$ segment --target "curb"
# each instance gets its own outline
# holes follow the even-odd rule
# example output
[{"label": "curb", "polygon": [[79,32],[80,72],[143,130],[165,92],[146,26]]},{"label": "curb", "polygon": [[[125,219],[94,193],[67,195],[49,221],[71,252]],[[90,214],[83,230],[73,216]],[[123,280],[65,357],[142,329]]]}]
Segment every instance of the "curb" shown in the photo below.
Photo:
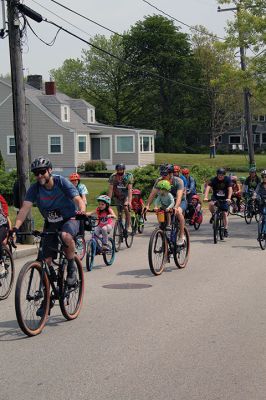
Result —
[{"label": "curb", "polygon": [[32,255],[37,255],[37,252],[38,250],[36,246],[29,247],[25,248],[21,248],[22,246],[21,247],[17,249],[13,252],[13,256],[14,260],[26,257]]}]

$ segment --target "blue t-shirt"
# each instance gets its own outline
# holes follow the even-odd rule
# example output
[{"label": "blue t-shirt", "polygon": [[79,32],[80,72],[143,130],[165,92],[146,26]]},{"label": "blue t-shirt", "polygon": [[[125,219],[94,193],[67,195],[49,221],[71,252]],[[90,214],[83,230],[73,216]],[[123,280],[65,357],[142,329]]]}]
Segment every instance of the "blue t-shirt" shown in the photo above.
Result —
[{"label": "blue t-shirt", "polygon": [[75,204],[73,200],[74,197],[79,196],[79,192],[73,184],[65,178],[61,176],[57,175],[53,175],[54,185],[52,189],[47,189],[41,185],[37,182],[30,186],[26,194],[25,200],[36,204],[44,218],[51,223],[56,223],[72,217],[75,215]]}]

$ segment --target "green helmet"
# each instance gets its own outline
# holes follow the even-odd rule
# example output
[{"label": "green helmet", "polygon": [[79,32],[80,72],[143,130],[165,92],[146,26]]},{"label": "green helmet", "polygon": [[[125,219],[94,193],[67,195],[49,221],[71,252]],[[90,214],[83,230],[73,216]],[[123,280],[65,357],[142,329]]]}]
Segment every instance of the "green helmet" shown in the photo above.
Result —
[{"label": "green helmet", "polygon": [[171,185],[169,181],[165,180],[161,180],[158,184],[158,186],[157,184],[158,189],[170,191],[171,187]]},{"label": "green helmet", "polygon": [[244,183],[246,179],[246,177],[240,177],[239,180],[241,183]]},{"label": "green helmet", "polygon": [[110,197],[106,195],[99,195],[101,196],[97,197],[97,201],[101,201],[109,205],[110,205],[111,201]]}]

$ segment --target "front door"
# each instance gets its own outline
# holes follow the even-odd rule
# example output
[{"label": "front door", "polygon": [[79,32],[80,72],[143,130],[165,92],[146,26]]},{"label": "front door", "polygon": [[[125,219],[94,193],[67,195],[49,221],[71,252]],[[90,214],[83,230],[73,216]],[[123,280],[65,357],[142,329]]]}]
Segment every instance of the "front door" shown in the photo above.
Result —
[{"label": "front door", "polygon": [[100,155],[101,156],[100,148],[101,144],[100,142],[100,138],[91,138],[91,159],[94,160],[99,160],[101,159]]},{"label": "front door", "polygon": [[91,159],[94,160],[111,160],[111,158],[110,137],[104,137],[96,138],[92,137],[91,140]]}]

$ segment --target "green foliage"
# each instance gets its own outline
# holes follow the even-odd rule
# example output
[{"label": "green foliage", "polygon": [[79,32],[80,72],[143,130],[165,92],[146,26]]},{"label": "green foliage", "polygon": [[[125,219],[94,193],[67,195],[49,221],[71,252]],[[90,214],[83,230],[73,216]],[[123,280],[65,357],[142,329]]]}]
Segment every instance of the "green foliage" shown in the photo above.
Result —
[{"label": "green foliage", "polygon": [[11,196],[13,195],[13,186],[17,177],[16,170],[14,170],[11,172],[6,172],[2,170],[0,170],[0,193],[4,196],[6,195],[10,197]]},{"label": "green foliage", "polygon": [[210,178],[216,175],[216,168],[210,167],[203,167],[198,165],[195,165],[190,169],[191,177],[192,175],[195,179],[197,184],[197,190],[198,192],[203,191],[204,184],[208,182]]},{"label": "green foliage", "polygon": [[141,190],[144,199],[147,199],[151,191],[155,181],[159,176],[159,172],[157,167],[153,165],[147,165],[147,166],[135,168],[132,172],[134,177],[134,188]]},{"label": "green foliage", "polygon": [[94,160],[86,162],[84,166],[85,166],[85,171],[87,172],[102,171],[107,170],[107,167],[105,162],[103,161],[92,161]]}]

